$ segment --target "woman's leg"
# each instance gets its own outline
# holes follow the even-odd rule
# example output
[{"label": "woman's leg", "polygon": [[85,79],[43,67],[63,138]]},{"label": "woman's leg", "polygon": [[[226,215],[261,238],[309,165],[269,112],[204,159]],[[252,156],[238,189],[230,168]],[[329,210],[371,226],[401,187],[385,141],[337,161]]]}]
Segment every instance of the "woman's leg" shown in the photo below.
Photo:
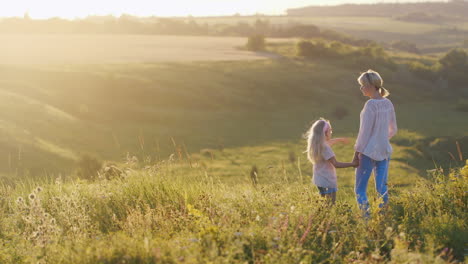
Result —
[{"label": "woman's leg", "polygon": [[356,169],[355,174],[356,172],[355,179],[355,192],[357,201],[359,206],[367,215],[369,207],[367,195],[367,188],[368,182],[374,166],[374,161],[370,158],[360,153],[360,161],[359,165]]},{"label": "woman's leg", "polygon": [[375,181],[376,189],[379,194],[380,198],[382,198],[383,202],[379,204],[380,209],[381,208],[388,203],[388,175],[389,163],[389,159],[387,159],[380,161],[376,161],[375,172]]}]

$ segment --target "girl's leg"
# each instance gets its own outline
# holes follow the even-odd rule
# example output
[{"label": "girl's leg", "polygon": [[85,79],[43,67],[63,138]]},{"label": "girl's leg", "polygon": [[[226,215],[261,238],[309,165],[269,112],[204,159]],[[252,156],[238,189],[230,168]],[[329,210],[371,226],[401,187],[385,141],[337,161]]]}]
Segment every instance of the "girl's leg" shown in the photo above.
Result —
[{"label": "girl's leg", "polygon": [[379,204],[380,209],[381,208],[388,203],[388,175],[389,163],[389,159],[387,159],[380,161],[376,161],[375,172],[375,181],[376,189],[379,194],[380,198],[382,198],[383,202]]},{"label": "girl's leg", "polygon": [[367,187],[370,176],[374,166],[374,161],[370,158],[360,153],[360,161],[359,165],[356,169],[355,174],[356,172],[355,179],[355,192],[357,201],[360,209],[364,211],[367,215],[369,207],[367,195]]},{"label": "girl's leg", "polygon": [[330,203],[332,205],[334,205],[336,201],[336,192],[332,192],[332,193],[325,194],[321,194],[321,196],[326,198]]},{"label": "girl's leg", "polygon": [[331,205],[335,204],[336,198],[336,196],[337,188],[329,188],[321,187],[317,186],[318,189],[321,196],[326,198],[326,199],[330,204]]}]

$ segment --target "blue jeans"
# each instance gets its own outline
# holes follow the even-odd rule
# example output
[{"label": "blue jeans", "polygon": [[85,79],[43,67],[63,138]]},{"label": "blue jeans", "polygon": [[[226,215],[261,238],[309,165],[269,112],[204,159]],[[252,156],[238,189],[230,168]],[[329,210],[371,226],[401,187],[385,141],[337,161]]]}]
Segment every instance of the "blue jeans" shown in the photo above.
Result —
[{"label": "blue jeans", "polygon": [[388,201],[388,188],[387,184],[389,163],[390,158],[380,161],[376,161],[367,156],[363,154],[360,154],[360,162],[359,167],[356,168],[355,187],[355,192],[358,204],[361,209],[368,215],[369,205],[367,194],[367,187],[370,176],[373,170],[374,172],[376,189],[379,194],[379,197],[383,199],[383,203],[378,204],[380,208],[384,206]]}]

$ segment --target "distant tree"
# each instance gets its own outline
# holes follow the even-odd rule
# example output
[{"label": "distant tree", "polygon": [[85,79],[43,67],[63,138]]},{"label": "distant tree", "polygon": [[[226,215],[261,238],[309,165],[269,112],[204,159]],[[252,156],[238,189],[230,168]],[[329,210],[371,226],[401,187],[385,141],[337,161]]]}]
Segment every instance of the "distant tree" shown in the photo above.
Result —
[{"label": "distant tree", "polygon": [[468,68],[468,54],[462,49],[453,49],[442,57],[439,61],[442,66],[441,72],[443,77],[448,80],[448,84],[450,88],[459,89],[465,89],[468,82],[468,74],[467,76]]},{"label": "distant tree", "polygon": [[320,30],[317,26],[313,25],[296,25],[287,29],[287,35],[284,37],[295,37],[310,38],[319,37],[320,35]]},{"label": "distant tree", "polygon": [[300,40],[296,45],[297,55],[303,57],[312,58],[325,57],[331,53],[333,51],[330,51],[327,45],[324,41],[320,40],[317,40],[313,42],[305,40]]},{"label": "distant tree", "polygon": [[452,49],[452,50],[442,57],[439,61],[443,66],[446,69],[451,69],[449,70],[458,69],[462,69],[467,66],[467,60],[468,56],[466,52],[464,50],[460,49]]},{"label": "distant tree", "polygon": [[391,47],[399,50],[408,52],[413,53],[419,54],[420,52],[416,45],[407,41],[402,40],[398,40],[391,43]]},{"label": "distant tree", "polygon": [[439,73],[436,65],[430,66],[425,65],[419,62],[411,62],[408,66],[409,71],[419,78],[424,80],[431,81],[437,81],[440,77],[439,78]]},{"label": "distant tree", "polygon": [[268,33],[270,29],[270,22],[267,20],[257,19],[254,24],[254,29],[257,34],[262,34],[264,35],[268,34]]},{"label": "distant tree", "polygon": [[258,51],[265,50],[265,37],[262,35],[257,34],[249,37],[246,46],[246,48],[251,51]]}]

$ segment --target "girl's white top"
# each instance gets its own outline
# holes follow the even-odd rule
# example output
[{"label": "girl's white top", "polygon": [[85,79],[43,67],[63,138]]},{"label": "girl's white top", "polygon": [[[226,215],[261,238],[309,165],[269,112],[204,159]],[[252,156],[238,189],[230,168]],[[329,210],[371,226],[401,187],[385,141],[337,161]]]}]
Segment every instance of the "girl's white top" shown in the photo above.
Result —
[{"label": "girl's white top", "polygon": [[329,145],[325,143],[322,150],[322,158],[324,158],[314,162],[313,169],[313,180],[314,184],[320,187],[329,188],[337,188],[337,179],[336,172],[335,168],[332,163],[327,160],[335,156],[334,152]]},{"label": "girl's white top", "polygon": [[397,133],[397,126],[395,113],[393,104],[389,99],[386,98],[382,99],[370,99],[366,102],[364,107],[360,114],[360,125],[359,132],[354,149],[359,152],[369,157],[374,160],[379,161],[389,158],[393,150],[389,140]]}]

